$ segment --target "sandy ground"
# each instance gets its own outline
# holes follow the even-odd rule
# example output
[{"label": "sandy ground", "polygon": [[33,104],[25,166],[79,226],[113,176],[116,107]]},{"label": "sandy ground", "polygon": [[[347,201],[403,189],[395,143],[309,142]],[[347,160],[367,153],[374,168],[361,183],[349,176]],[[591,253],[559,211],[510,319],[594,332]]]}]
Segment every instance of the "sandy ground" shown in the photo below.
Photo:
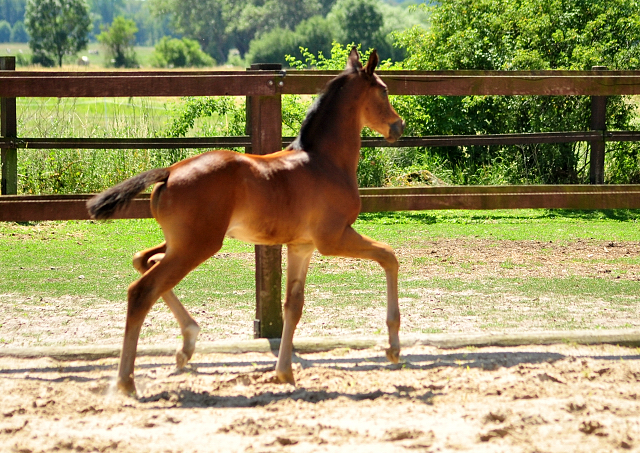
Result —
[{"label": "sandy ground", "polygon": [[142,357],[138,358],[138,399],[121,396],[112,390],[117,359],[104,359],[92,362],[61,362],[50,359],[0,359],[0,450],[25,453],[48,452],[364,452],[441,451],[498,452],[589,452],[640,451],[640,354],[637,349],[612,346],[567,345],[445,350],[419,345],[403,351],[403,362],[397,366],[385,362],[383,350],[334,350],[330,352],[298,355],[295,371],[297,387],[274,383],[275,355],[268,353],[196,355],[187,372],[176,372],[170,358]]}]

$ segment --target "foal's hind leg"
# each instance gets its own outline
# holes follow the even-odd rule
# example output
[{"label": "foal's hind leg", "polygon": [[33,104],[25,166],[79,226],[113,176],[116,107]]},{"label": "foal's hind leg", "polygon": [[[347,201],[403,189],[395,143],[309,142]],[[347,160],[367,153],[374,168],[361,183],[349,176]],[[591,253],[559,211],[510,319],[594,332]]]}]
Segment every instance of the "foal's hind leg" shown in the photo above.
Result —
[{"label": "foal's hind leg", "polygon": [[400,316],[398,301],[398,273],[399,263],[391,247],[386,244],[371,239],[356,232],[352,227],[348,226],[339,238],[329,238],[321,243],[316,244],[320,253],[326,255],[332,255],[373,260],[379,263],[386,273],[387,291],[387,317],[386,321],[389,337],[389,347],[386,351],[386,355],[389,361],[395,363],[399,362],[400,343],[399,338]]},{"label": "foal's hind leg", "polygon": [[292,369],[293,338],[296,327],[301,317],[304,303],[304,289],[307,272],[309,264],[314,248],[313,244],[302,244],[300,245],[288,245],[287,248],[288,253],[287,258],[287,279],[286,298],[284,308],[284,323],[283,330],[276,368],[276,374],[279,380],[286,383],[295,384]]},{"label": "foal's hind leg", "polygon": [[[178,369],[183,369],[194,354],[197,337],[200,331],[200,327],[184,307],[171,289],[161,296],[171,311],[178,322],[183,336],[183,344],[182,349],[176,352],[176,365]],[[162,260],[167,247],[165,242],[155,247],[136,253],[133,259],[133,266],[142,274],[148,271],[153,265]]]},{"label": "foal's hind leg", "polygon": [[143,275],[129,286],[128,295],[128,304],[123,345],[118,372],[117,385],[120,390],[130,395],[135,394],[135,387],[133,375],[138,341],[141,328],[147,314],[157,299],[175,286],[194,268],[209,256],[200,256],[188,253],[174,252],[167,252],[162,260],[158,262]]}]

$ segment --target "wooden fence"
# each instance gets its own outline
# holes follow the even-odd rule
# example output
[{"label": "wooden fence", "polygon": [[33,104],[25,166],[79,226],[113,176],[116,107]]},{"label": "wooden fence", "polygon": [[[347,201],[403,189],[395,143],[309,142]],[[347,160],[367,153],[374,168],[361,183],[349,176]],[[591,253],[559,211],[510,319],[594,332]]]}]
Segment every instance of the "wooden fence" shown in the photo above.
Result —
[{"label": "wooden fence", "polygon": [[[247,152],[265,154],[279,150],[293,138],[282,138],[281,96],[288,94],[316,94],[337,71],[284,71],[273,65],[257,65],[246,71],[210,72],[166,72],[46,72],[16,71],[14,57],[1,57],[0,62],[0,102],[2,169],[0,208],[0,221],[61,220],[88,219],[85,203],[89,195],[17,196],[17,152],[22,148],[58,149],[199,148],[246,147]],[[403,210],[530,208],[602,209],[640,208],[640,185],[603,185],[605,141],[639,141],[640,131],[607,131],[605,127],[606,96],[640,94],[640,71],[608,71],[595,67],[594,71],[448,71],[430,72],[408,71],[379,71],[391,95],[573,95],[592,96],[592,116],[589,130],[547,133],[453,136],[403,137],[392,147],[493,145],[502,144],[590,142],[590,185],[424,187],[361,189],[362,212]],[[247,135],[239,137],[167,138],[32,138],[19,136],[17,129],[16,97],[132,97],[155,96],[223,96],[247,96]],[[256,337],[278,337],[281,330],[281,248],[256,246]],[[119,218],[141,218],[150,216],[148,195],[141,194]],[[382,138],[363,138],[363,146],[389,146]]]}]

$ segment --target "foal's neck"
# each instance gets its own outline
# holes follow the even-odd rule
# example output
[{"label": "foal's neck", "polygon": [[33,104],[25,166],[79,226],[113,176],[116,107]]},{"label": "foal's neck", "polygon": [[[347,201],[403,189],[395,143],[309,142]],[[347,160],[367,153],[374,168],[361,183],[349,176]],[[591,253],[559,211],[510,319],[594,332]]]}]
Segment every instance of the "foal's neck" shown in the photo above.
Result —
[{"label": "foal's neck", "polygon": [[361,142],[360,135],[362,127],[358,102],[359,94],[349,79],[349,74],[341,75],[345,80],[336,79],[316,101],[310,109],[304,121],[299,135],[289,148],[301,150],[328,158],[333,164],[342,169],[355,178],[359,156]]}]

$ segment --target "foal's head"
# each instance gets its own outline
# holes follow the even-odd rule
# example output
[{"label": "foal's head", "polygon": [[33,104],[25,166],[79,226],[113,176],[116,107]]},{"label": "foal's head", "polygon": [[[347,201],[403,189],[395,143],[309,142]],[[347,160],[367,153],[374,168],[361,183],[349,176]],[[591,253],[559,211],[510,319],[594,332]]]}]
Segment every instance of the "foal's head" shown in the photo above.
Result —
[{"label": "foal's head", "polygon": [[365,67],[361,63],[358,52],[354,46],[350,53],[345,73],[352,72],[357,76],[362,92],[360,99],[361,124],[370,128],[384,136],[387,141],[394,142],[403,134],[405,123],[399,116],[389,102],[387,86],[374,71],[379,61],[377,52],[373,50]]}]

